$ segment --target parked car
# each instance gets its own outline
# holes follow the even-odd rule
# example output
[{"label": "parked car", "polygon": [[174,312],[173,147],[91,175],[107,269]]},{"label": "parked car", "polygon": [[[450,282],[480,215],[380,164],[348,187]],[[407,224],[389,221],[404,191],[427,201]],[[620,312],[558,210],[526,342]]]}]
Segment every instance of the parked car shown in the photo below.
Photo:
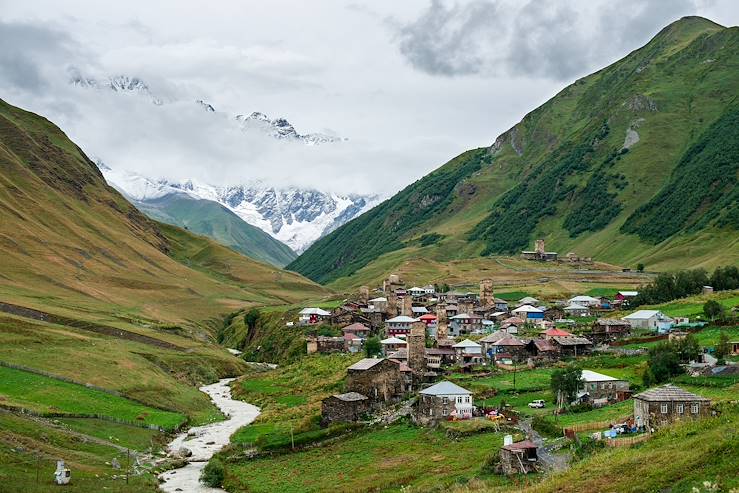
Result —
[{"label": "parked car", "polygon": [[528,407],[533,408],[544,408],[545,406],[545,401],[543,400],[535,400],[529,403],[528,402]]}]

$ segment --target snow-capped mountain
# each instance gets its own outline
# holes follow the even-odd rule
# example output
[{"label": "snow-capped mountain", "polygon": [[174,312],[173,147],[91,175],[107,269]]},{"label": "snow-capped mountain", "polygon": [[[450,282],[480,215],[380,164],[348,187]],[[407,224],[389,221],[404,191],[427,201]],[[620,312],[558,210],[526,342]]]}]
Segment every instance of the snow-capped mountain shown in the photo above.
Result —
[{"label": "snow-capped mountain", "polygon": [[[284,118],[270,119],[266,114],[257,111],[248,115],[238,114],[233,117],[229,116],[242,131],[247,132],[257,131],[276,139],[303,143],[307,145],[317,145],[344,141],[346,138],[324,133],[316,133],[300,134],[290,122]],[[164,104],[164,100],[153,94],[146,82],[139,78],[125,75],[120,75],[99,79],[84,76],[75,68],[71,68],[69,83],[80,88],[105,89],[120,93],[137,94],[150,99],[153,104],[160,106]],[[212,105],[202,99],[198,99],[194,101],[208,113],[214,114],[218,113]]]},{"label": "snow-capped mountain", "polygon": [[248,116],[242,115],[236,115],[236,121],[240,124],[242,131],[258,131],[277,139],[282,139],[300,141],[308,145],[315,145],[342,141],[343,139],[339,137],[320,133],[314,133],[302,135],[298,133],[290,122],[283,118],[271,119],[261,112],[254,112]]},{"label": "snow-capped mountain", "polygon": [[377,204],[379,200],[378,196],[356,195],[343,195],[315,190],[292,187],[278,188],[258,181],[227,187],[218,187],[189,180],[178,183],[148,178],[132,172],[113,170],[98,160],[98,166],[108,182],[123,193],[137,201],[144,202],[154,200],[174,193],[187,194],[196,198],[215,201],[230,209],[246,222],[261,229],[300,253],[317,240]]},{"label": "snow-capped mountain", "polygon": [[98,89],[106,89],[114,92],[136,94],[144,96],[150,99],[152,103],[159,106],[163,104],[162,100],[154,95],[144,81],[137,77],[130,77],[126,75],[119,75],[101,79],[97,79],[84,76],[73,68],[70,72],[70,84],[80,87]]}]

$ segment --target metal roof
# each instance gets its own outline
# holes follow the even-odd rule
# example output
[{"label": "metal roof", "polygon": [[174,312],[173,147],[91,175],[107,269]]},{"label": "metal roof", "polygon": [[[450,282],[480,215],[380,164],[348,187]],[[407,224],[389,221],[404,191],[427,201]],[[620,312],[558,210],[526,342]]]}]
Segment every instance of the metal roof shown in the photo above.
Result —
[{"label": "metal roof", "polygon": [[471,392],[451,382],[447,381],[442,381],[426,389],[420,391],[419,394],[430,395],[471,395]]},{"label": "metal roof", "polygon": [[591,382],[614,381],[618,381],[619,379],[606,375],[602,374],[589,370],[582,370],[581,379],[582,380],[589,383]]},{"label": "metal roof", "polygon": [[347,368],[349,370],[365,370],[369,369],[373,367],[385,359],[383,358],[365,358]]},{"label": "metal roof", "polygon": [[355,392],[348,392],[348,393],[332,395],[337,399],[348,402],[366,400],[369,398],[362,394]]},{"label": "metal roof", "polygon": [[418,319],[403,315],[401,315],[390,319],[386,320],[386,323],[410,323],[418,321]]},{"label": "metal roof", "polygon": [[452,346],[452,347],[456,348],[475,347],[482,347],[477,343],[468,339],[466,339]]}]

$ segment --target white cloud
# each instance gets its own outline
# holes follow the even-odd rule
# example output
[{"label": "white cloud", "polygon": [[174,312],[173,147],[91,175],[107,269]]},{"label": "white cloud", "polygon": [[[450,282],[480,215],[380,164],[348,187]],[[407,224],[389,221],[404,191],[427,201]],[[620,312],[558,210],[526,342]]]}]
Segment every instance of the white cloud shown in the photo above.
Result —
[{"label": "white cloud", "polygon": [[[262,2],[232,0],[212,4],[168,0],[160,2],[116,2],[31,0],[3,4],[0,27],[0,98],[50,117],[91,154],[100,155],[110,166],[173,179],[193,178],[218,185],[259,178],[271,181],[343,191],[393,193],[468,148],[488,145],[501,133],[575,77],[604,66],[642,44],[668,22],[683,14],[697,12],[724,24],[735,24],[739,15],[736,2],[584,1],[544,6],[504,0],[374,2],[350,5],[339,0]],[[330,129],[350,141],[316,148],[289,144],[239,132],[229,123],[234,114],[256,111],[288,118],[302,134]],[[140,77],[165,104],[156,107],[146,98],[73,87],[68,84],[70,65],[97,79],[120,74]],[[207,114],[193,102],[201,98],[214,105],[220,115]]]}]

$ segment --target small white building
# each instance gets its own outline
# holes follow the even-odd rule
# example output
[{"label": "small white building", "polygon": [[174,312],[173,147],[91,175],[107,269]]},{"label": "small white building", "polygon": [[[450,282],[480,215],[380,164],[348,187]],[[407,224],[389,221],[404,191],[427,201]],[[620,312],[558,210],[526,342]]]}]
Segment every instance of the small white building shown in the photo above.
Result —
[{"label": "small white building", "polygon": [[576,303],[571,303],[571,304],[563,308],[563,310],[567,316],[577,317],[590,316],[590,307],[586,306]]},{"label": "small white building", "polygon": [[327,311],[320,308],[312,307],[302,309],[299,313],[299,323],[304,325],[315,324],[322,322],[330,318],[331,313]]},{"label": "small white building", "polygon": [[511,311],[513,315],[522,319],[525,321],[532,322],[537,319],[544,319],[544,310],[540,308],[527,304],[519,307]]},{"label": "small white building", "polygon": [[419,408],[419,415],[439,418],[434,414],[441,414],[440,418],[445,418],[448,416],[453,416],[461,418],[470,418],[474,409],[472,392],[448,381],[442,381],[426,389],[420,391]]},{"label": "small white building", "polygon": [[413,297],[420,297],[425,295],[426,293],[425,289],[415,286],[407,290],[407,294],[408,293]]},{"label": "small white building", "polygon": [[639,310],[621,319],[629,323],[632,328],[650,329],[657,330],[661,332],[668,331],[674,323],[674,320],[658,310]]},{"label": "small white building", "polygon": [[568,300],[569,305],[576,304],[583,306],[594,307],[598,306],[602,303],[600,299],[585,295],[580,295],[572,298]]}]

